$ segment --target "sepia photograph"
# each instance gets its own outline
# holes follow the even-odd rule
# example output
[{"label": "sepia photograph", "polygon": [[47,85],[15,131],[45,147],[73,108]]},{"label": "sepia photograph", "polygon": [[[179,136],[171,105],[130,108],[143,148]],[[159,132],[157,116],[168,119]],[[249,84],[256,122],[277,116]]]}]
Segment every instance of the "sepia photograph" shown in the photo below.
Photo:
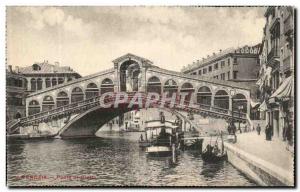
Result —
[{"label": "sepia photograph", "polygon": [[6,86],[6,184],[7,188],[52,187],[151,187],[258,188],[273,187],[296,188],[296,153],[295,82],[296,8],[291,6],[118,6],[6,6],[5,44],[6,48],[5,68]]}]

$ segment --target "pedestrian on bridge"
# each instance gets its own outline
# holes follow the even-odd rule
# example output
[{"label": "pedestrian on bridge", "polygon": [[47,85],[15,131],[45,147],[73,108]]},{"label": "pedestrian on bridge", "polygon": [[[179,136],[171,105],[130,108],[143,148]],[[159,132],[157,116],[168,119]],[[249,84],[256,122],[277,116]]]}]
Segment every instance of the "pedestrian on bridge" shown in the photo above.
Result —
[{"label": "pedestrian on bridge", "polygon": [[261,129],[260,124],[258,124],[256,130],[258,135],[260,135]]}]

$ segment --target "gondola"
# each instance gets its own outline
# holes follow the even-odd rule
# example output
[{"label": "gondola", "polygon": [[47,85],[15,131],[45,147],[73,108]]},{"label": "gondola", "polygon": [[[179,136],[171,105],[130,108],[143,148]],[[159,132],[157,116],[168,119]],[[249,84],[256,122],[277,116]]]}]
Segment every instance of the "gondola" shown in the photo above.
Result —
[{"label": "gondola", "polygon": [[222,161],[227,160],[227,154],[224,150],[224,145],[222,136],[222,132],[221,134],[222,146],[220,151],[218,148],[217,142],[218,138],[217,139],[215,145],[213,146],[210,144],[207,145],[206,149],[202,152],[201,156],[202,156],[203,161],[208,162],[218,162]]}]

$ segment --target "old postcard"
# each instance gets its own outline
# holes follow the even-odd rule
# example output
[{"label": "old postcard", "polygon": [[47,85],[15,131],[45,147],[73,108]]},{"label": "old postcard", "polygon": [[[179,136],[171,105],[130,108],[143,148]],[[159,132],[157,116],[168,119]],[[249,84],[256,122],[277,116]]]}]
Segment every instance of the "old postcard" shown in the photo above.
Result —
[{"label": "old postcard", "polygon": [[6,123],[7,187],[14,187],[150,187],[295,187],[295,120],[294,115],[295,91],[295,8],[291,6],[247,7],[144,6],[6,6]]}]

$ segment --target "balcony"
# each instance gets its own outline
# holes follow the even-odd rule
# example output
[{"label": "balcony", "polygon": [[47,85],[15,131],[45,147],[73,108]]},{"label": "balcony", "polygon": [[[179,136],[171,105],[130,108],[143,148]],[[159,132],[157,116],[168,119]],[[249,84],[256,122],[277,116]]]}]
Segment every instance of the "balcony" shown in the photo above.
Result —
[{"label": "balcony", "polygon": [[267,56],[267,65],[272,67],[273,66],[277,63],[279,63],[279,60],[275,60],[279,58],[279,48],[275,47],[274,49],[273,47]]},{"label": "balcony", "polygon": [[284,33],[287,37],[288,36],[293,33],[294,27],[294,25],[293,20],[291,16],[290,16],[286,18],[284,22]]},{"label": "balcony", "polygon": [[286,73],[286,72],[291,70],[291,62],[292,62],[291,58],[292,60],[291,56],[286,57],[283,61],[282,72],[285,73]]}]

